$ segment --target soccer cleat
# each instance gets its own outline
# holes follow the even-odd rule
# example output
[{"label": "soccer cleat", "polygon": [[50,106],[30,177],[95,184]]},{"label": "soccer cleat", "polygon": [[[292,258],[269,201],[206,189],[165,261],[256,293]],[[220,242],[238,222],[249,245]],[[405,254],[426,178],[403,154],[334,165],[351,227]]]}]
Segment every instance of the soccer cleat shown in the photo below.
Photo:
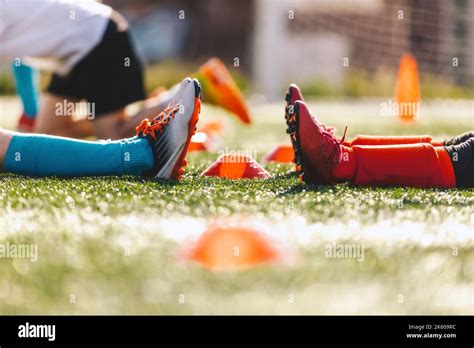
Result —
[{"label": "soccer cleat", "polygon": [[[300,181],[318,182],[322,180],[312,171],[303,172],[303,162],[299,140],[299,122],[298,117],[295,113],[295,102],[305,102],[300,89],[296,84],[290,84],[285,99],[286,103],[285,110],[285,118],[287,126],[287,132],[290,136],[293,148],[294,156],[294,161],[296,165],[296,171],[299,177]],[[327,127],[313,118],[314,123],[318,125],[318,127],[331,134],[335,133],[336,129],[332,127]]]},{"label": "soccer cleat", "polygon": [[241,92],[235,82],[231,75],[221,60],[217,58],[213,58],[201,66],[196,75],[202,83],[205,93],[204,97],[206,102],[219,106],[229,111],[238,117],[243,122],[246,124],[251,124],[251,119],[249,111]]},{"label": "soccer cleat", "polygon": [[[294,109],[294,105],[296,101],[304,101],[300,88],[295,84],[290,84],[285,98],[286,103],[285,114],[285,118],[287,121]],[[325,125],[315,120],[322,128],[332,133],[336,133],[336,128],[332,127],[328,127]]]},{"label": "soccer cleat", "polygon": [[162,105],[168,105],[176,94],[180,87],[181,83],[177,83],[169,89],[164,88],[166,87],[159,86],[148,95],[148,99],[145,101],[148,102],[152,101],[153,104],[156,104],[157,102]]},{"label": "soccer cleat", "polygon": [[136,128],[137,136],[147,138],[154,155],[154,167],[148,172],[144,175],[158,179],[180,179],[184,172],[183,168],[186,164],[185,158],[191,138],[194,135],[199,117],[201,102],[201,88],[198,81],[186,77],[181,83],[175,95],[166,109],[151,121],[147,119],[143,120]]},{"label": "soccer cleat", "polygon": [[297,132],[298,124],[294,110],[294,105],[296,101],[303,101],[303,97],[299,88],[296,84],[290,84],[288,91],[285,97],[286,102],[285,111],[285,118],[287,126],[286,132],[290,135],[290,139],[292,144],[294,154],[293,159],[296,166],[295,170],[299,177],[302,181],[302,167],[300,149],[298,141],[298,136]]},{"label": "soccer cleat", "polygon": [[290,124],[295,130],[294,135],[295,143],[300,159],[300,178],[308,182],[315,184],[324,184],[333,183],[332,172],[334,165],[341,160],[342,147],[345,137],[345,133],[341,140],[337,139],[331,130],[318,122],[308,109],[305,103],[301,101],[296,101],[294,105],[294,117],[290,119]]},{"label": "soccer cleat", "polygon": [[287,107],[291,105],[294,105],[296,101],[304,101],[300,88],[295,84],[291,83],[289,86],[285,99],[287,103]]},{"label": "soccer cleat", "polygon": [[24,113],[20,116],[17,126],[17,130],[20,132],[22,132],[27,133],[32,132],[35,122],[36,119],[34,117],[30,117]]}]

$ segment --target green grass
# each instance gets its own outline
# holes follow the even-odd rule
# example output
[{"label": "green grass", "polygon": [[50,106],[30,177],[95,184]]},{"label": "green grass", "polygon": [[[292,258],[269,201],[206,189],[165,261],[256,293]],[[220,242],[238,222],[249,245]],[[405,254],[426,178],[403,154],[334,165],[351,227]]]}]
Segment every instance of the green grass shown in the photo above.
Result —
[{"label": "green grass", "polygon": [[[472,298],[474,274],[473,220],[474,190],[428,190],[401,188],[359,188],[348,185],[328,186],[301,185],[291,172],[291,165],[265,165],[274,177],[270,180],[247,180],[235,181],[201,177],[199,173],[216,158],[216,154],[190,154],[186,176],[180,183],[155,182],[133,177],[84,178],[80,179],[28,178],[7,174],[0,175],[0,243],[38,244],[39,258],[37,262],[20,259],[0,259],[0,314],[39,313],[235,314],[282,313],[295,314],[366,313],[474,313]],[[194,242],[208,225],[221,218],[234,222],[241,221],[262,230],[292,257],[282,264],[271,264],[239,272],[210,272],[195,264],[183,261],[178,255]],[[363,102],[316,102],[313,107],[324,121],[342,128],[347,124],[349,138],[360,132],[401,134],[429,133],[440,139],[472,128],[472,103],[450,104],[452,113],[448,115],[440,104],[426,104],[421,122],[411,126],[399,124],[395,120],[377,116],[378,102],[371,100]],[[239,125],[217,108],[204,107],[202,121],[216,118],[228,123],[222,146],[231,149],[256,151],[258,160],[276,144],[288,141],[282,121],[280,104],[251,107],[257,124],[249,128]],[[361,244],[365,249],[363,262],[350,258],[327,258],[325,249],[332,244]],[[16,107],[8,102],[7,111]],[[182,294],[186,302],[178,302]]]}]

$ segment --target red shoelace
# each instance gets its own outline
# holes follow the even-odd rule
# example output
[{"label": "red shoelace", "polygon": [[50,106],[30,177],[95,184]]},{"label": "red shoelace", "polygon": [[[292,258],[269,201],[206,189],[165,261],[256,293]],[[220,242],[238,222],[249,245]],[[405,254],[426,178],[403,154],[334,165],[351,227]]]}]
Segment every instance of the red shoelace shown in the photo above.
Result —
[{"label": "red shoelace", "polygon": [[157,132],[163,133],[164,128],[169,124],[171,118],[174,118],[176,113],[179,111],[180,105],[178,104],[173,107],[171,101],[166,108],[157,116],[151,121],[147,118],[141,121],[141,122],[136,128],[136,136],[140,135],[144,136],[148,134],[155,140],[157,139]]}]

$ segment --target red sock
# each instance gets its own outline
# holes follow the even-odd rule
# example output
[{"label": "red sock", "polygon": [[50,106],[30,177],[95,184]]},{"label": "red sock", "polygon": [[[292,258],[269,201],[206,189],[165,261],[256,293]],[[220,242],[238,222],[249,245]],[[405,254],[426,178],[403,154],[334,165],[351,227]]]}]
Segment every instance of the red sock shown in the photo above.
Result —
[{"label": "red sock", "polygon": [[441,174],[443,177],[444,186],[442,187],[451,188],[456,187],[456,179],[454,169],[449,154],[443,146],[436,146],[435,149],[439,159],[441,170]]},{"label": "red sock", "polygon": [[356,174],[353,182],[358,185],[369,186],[384,186],[389,185],[415,187],[425,188],[429,187],[442,188],[448,188],[455,187],[456,182],[452,165],[449,155],[443,147],[434,147],[430,144],[426,143],[418,144],[391,145],[385,146],[355,146],[352,148],[357,159]]},{"label": "red sock", "polygon": [[335,182],[339,182],[352,181],[355,177],[357,169],[357,158],[354,152],[351,147],[342,146],[342,154],[339,162],[333,167],[332,172],[332,176]]},{"label": "red sock", "polygon": [[396,145],[405,144],[428,143],[432,143],[432,138],[428,135],[404,136],[385,136],[363,135],[359,135],[346,145],[348,146],[361,145]]},{"label": "red sock", "polygon": [[342,144],[351,147],[355,145],[397,145],[406,144],[427,143],[433,146],[442,146],[444,145],[443,141],[434,141],[431,136],[427,135],[407,136],[384,136],[362,135],[358,135],[351,141],[347,141]]}]

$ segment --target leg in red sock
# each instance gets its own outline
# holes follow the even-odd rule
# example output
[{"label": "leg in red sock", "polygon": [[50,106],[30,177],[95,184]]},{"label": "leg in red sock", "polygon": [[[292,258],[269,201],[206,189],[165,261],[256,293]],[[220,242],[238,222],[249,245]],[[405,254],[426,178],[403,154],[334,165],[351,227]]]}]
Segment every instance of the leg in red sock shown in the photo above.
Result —
[{"label": "leg in red sock", "polygon": [[433,187],[446,188],[455,187],[456,182],[453,167],[449,156],[443,147],[435,147],[428,143],[397,145],[363,146],[357,145],[350,147],[344,146],[342,141],[336,138],[327,128],[322,126],[309,111],[304,102],[299,101],[295,102],[295,114],[294,121],[296,126],[295,143],[302,155],[301,160],[304,180],[312,183],[323,184],[348,181],[357,185],[372,186],[386,186]]}]

